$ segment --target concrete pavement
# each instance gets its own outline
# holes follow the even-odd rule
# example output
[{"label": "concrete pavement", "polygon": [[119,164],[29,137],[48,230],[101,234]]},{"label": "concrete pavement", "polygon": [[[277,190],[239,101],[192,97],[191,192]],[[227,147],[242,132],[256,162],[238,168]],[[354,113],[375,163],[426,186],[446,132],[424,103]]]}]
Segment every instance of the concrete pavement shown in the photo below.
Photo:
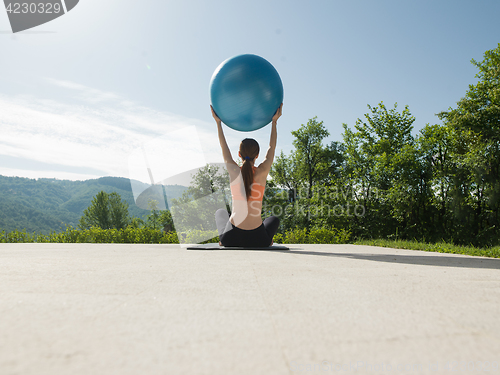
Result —
[{"label": "concrete pavement", "polygon": [[471,373],[500,373],[500,259],[496,259],[352,245],[290,245],[291,251],[186,250],[178,245],[74,244],[0,244],[0,374],[46,375],[71,374],[266,374],[407,373],[430,374]]}]

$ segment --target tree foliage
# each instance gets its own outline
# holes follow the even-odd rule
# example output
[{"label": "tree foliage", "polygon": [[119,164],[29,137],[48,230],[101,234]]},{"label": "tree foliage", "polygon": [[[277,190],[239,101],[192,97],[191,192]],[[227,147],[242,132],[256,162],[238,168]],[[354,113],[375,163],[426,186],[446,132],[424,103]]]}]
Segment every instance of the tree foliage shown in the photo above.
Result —
[{"label": "tree foliage", "polygon": [[500,141],[500,42],[496,48],[485,52],[483,61],[477,61],[473,59],[470,61],[480,70],[476,75],[479,81],[474,85],[471,84],[466,94],[457,104],[457,108],[442,112],[438,116],[448,124],[452,125],[460,129],[470,130],[481,135],[484,141],[488,140],[498,142]]},{"label": "tree foliage", "polygon": [[426,125],[413,136],[414,119],[407,105],[400,111],[396,104],[390,109],[382,102],[375,106],[368,106],[369,111],[351,127],[344,123],[343,141],[324,145],[328,132],[323,123],[314,118],[294,132],[294,149],[287,157],[283,153],[277,157],[271,170],[272,188],[266,195],[265,215],[273,214],[281,218],[281,234],[287,233],[295,228],[306,231],[304,235],[320,228],[334,228],[347,231],[355,238],[415,239],[423,241],[446,241],[463,245],[491,246],[500,243],[500,45],[497,49],[485,52],[483,61],[471,61],[479,69],[477,84],[470,85],[464,97],[457,102],[457,107],[438,114],[443,124]]},{"label": "tree foliage", "polygon": [[298,174],[306,185],[308,190],[308,197],[312,196],[312,191],[314,184],[320,183],[325,171],[328,167],[328,163],[326,159],[327,150],[322,143],[325,138],[329,136],[329,133],[322,121],[318,122],[316,116],[307,122],[307,124],[302,124],[298,130],[291,132],[295,139],[293,143],[296,155],[294,157],[296,164]]},{"label": "tree foliage", "polygon": [[126,227],[131,220],[128,211],[128,203],[122,199],[118,193],[114,192],[108,194],[104,191],[100,191],[93,199],[89,207],[85,209],[83,215],[80,220],[79,225],[79,229],[88,229],[93,227],[97,227],[103,229],[121,229]]}]

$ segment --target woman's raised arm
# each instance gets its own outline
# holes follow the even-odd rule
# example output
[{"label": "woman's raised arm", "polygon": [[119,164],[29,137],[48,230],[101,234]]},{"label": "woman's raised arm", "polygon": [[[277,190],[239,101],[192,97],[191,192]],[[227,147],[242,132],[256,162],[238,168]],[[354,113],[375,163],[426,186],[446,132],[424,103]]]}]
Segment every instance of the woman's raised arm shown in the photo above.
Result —
[{"label": "woman's raised arm", "polygon": [[272,119],[271,132],[269,146],[265,157],[263,161],[259,166],[259,168],[263,168],[268,174],[274,159],[276,145],[277,143],[277,122],[282,113],[283,102],[277,110],[275,114]]},{"label": "woman's raised arm", "polygon": [[215,120],[217,124],[218,130],[218,136],[220,144],[222,151],[224,162],[227,163],[236,164],[232,157],[231,153],[226,141],[223,131],[220,118],[217,115],[214,110],[212,106],[209,107],[211,107],[212,115]]}]

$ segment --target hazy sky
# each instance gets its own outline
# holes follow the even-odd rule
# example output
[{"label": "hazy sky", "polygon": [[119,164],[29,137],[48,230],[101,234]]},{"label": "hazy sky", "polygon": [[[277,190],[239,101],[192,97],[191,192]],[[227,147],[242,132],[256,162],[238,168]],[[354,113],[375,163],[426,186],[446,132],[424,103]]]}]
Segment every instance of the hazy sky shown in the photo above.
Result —
[{"label": "hazy sky", "polygon": [[[0,8],[0,175],[84,179],[110,175],[129,177],[129,165],[138,170],[149,163],[156,181],[198,164],[221,161],[216,129],[209,110],[208,86],[213,71],[225,58],[244,53],[258,54],[271,62],[281,75],[285,91],[283,115],[278,124],[278,150],[291,151],[293,138],[290,133],[316,115],[332,133],[328,141],[341,140],[342,122],[351,126],[368,111],[367,104],[374,106],[382,101],[391,108],[396,101],[402,111],[406,103],[415,117],[415,133],[427,123],[440,123],[435,114],[452,106],[464,95],[469,84],[475,83],[476,68],[470,62],[471,58],[481,60],[484,52],[497,46],[500,41],[500,0],[443,1],[405,0],[253,1],[82,0],[71,12],[51,22],[21,33],[12,34],[6,12]],[[226,129],[226,134],[234,155],[240,139],[248,136],[256,138],[265,150],[268,140],[270,127],[249,134]]]}]

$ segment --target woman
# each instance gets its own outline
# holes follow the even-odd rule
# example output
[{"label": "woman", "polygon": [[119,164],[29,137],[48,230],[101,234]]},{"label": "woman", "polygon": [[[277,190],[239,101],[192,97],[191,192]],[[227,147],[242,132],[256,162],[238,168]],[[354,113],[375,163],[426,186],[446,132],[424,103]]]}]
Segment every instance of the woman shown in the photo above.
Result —
[{"label": "woman", "polygon": [[256,168],[254,164],[259,154],[259,144],[253,139],[247,138],[241,142],[238,155],[243,161],[241,169],[233,159],[222,130],[221,121],[212,108],[212,114],[217,124],[219,140],[224,160],[230,176],[231,184],[231,193],[233,203],[231,217],[225,209],[219,209],[215,215],[221,246],[241,246],[264,247],[271,246],[279,224],[279,218],[272,216],[262,221],[261,217],[262,203],[266,182],[274,157],[277,139],[277,121],[282,113],[282,103],[272,119],[270,142],[264,161]]}]

